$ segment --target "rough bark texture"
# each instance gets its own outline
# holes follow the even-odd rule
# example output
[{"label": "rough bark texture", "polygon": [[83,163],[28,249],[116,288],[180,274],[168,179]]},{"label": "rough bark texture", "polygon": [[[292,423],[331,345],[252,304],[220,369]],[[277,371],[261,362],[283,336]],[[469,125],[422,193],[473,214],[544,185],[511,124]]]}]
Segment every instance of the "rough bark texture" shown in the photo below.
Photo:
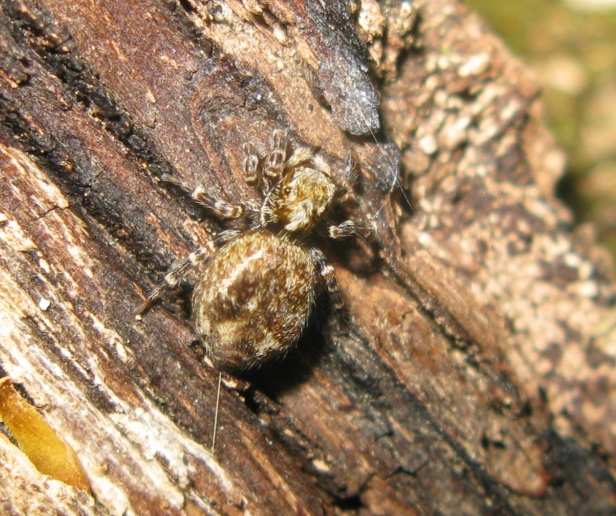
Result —
[{"label": "rough bark texture", "polygon": [[[616,368],[616,322],[611,264],[585,228],[574,228],[569,213],[553,196],[564,163],[543,123],[538,85],[479,20],[455,0],[390,1],[242,0],[100,0],[5,0],[0,15],[0,331],[0,374],[9,376],[73,446],[87,471],[95,499],[39,474],[12,443],[0,435],[0,505],[3,513],[119,514],[311,514],[357,512],[364,514],[613,514],[616,509]],[[210,239],[218,224],[159,178],[168,173],[228,200],[255,198],[256,193],[241,180],[242,143],[251,142],[263,152],[274,128],[288,130],[293,143],[315,146],[338,174],[350,149],[362,170],[362,183],[350,212],[374,229],[369,243],[323,243],[325,252],[335,264],[349,314],[345,324],[321,309],[293,355],[238,381],[228,376],[222,393],[217,453],[209,454],[217,374],[208,364],[191,328],[187,306],[172,295],[138,321],[134,317],[146,294],[171,264]]]}]

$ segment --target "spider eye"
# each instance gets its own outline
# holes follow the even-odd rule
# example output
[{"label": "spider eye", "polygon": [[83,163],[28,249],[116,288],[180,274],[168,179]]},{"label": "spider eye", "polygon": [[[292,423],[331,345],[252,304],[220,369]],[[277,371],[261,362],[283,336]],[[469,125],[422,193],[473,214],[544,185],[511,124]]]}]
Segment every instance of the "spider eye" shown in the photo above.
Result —
[{"label": "spider eye", "polygon": [[285,187],[283,190],[284,195],[289,195],[291,192],[291,187]]}]

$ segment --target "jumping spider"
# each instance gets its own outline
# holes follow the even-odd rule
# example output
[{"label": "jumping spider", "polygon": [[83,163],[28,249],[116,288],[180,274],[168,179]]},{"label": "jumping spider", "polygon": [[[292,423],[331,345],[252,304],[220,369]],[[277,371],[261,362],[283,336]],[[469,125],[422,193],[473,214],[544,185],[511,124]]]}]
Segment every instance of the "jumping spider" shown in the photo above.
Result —
[{"label": "jumping spider", "polygon": [[[274,131],[271,152],[260,160],[251,144],[245,145],[244,176],[247,184],[260,184],[264,196],[260,207],[250,203],[230,203],[212,198],[201,186],[191,191],[192,198],[222,219],[243,219],[246,223],[243,230],[231,229],[219,233],[213,243],[174,263],[165,277],[148,296],[144,309],[166,289],[176,287],[190,267],[209,262],[199,275],[193,292],[192,303],[195,328],[215,366],[220,370],[249,368],[277,355],[285,354],[299,338],[307,323],[314,305],[321,279],[328,291],[334,309],[341,309],[342,301],[333,268],[320,249],[309,244],[307,238],[324,219],[329,209],[355,182],[355,172],[350,157],[347,162],[342,184],[335,185],[328,165],[310,149],[300,147],[287,154],[288,143],[286,133]],[[365,236],[366,229],[350,219],[339,224],[327,226],[329,237],[337,239],[354,235]],[[174,183],[188,193],[191,189],[184,183],[165,175],[162,180]]]}]

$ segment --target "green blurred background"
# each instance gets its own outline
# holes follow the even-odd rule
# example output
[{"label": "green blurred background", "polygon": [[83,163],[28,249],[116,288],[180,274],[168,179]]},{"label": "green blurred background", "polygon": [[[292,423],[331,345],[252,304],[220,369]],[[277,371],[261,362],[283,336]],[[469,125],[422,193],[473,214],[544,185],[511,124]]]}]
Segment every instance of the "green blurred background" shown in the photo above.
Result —
[{"label": "green blurred background", "polygon": [[567,173],[559,185],[559,196],[574,209],[578,222],[593,222],[598,231],[599,240],[608,247],[616,260],[616,0],[519,0],[515,1],[467,0],[467,5],[481,15],[495,31],[503,37],[514,52],[530,65],[543,85],[545,102],[550,126],[560,145],[566,149],[568,157]]}]

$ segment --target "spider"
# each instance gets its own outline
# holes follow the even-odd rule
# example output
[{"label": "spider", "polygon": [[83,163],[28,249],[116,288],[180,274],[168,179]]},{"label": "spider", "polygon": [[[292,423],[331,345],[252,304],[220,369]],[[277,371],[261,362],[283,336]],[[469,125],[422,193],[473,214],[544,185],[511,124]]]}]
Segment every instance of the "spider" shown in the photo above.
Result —
[{"label": "spider", "polygon": [[[192,198],[219,218],[244,222],[244,229],[230,229],[220,232],[211,244],[174,263],[162,281],[151,292],[142,308],[141,313],[165,290],[176,287],[191,267],[206,264],[199,274],[193,291],[192,304],[195,329],[215,367],[220,370],[242,370],[258,365],[273,357],[285,354],[298,340],[309,320],[320,287],[324,284],[329,294],[333,309],[339,311],[343,304],[333,268],[321,250],[309,243],[308,237],[325,224],[325,217],[333,204],[350,189],[356,179],[355,168],[349,155],[341,184],[335,184],[328,164],[311,149],[300,147],[290,152],[287,134],[278,130],[273,133],[270,153],[260,159],[252,144],[244,144],[243,174],[247,184],[260,186],[264,197],[260,206],[249,202],[231,203],[213,198],[201,186],[192,190],[187,184],[165,175],[162,181],[171,182],[190,194]],[[336,239],[352,236],[367,236],[367,229],[351,219],[338,224],[327,224],[328,237]]]}]

